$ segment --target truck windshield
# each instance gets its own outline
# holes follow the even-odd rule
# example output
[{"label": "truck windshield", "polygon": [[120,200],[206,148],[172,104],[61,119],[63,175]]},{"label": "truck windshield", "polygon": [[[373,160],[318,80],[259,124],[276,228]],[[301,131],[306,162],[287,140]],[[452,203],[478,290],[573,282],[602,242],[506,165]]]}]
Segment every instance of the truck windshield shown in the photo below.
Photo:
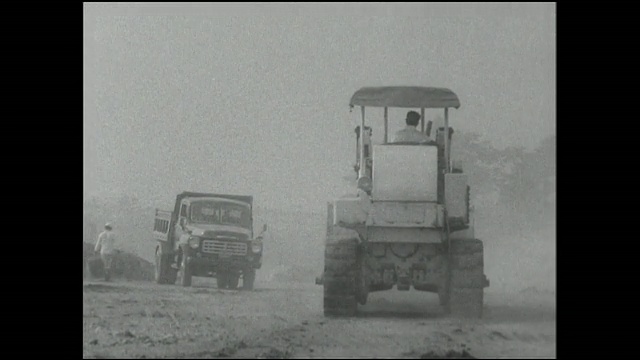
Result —
[{"label": "truck windshield", "polygon": [[250,208],[247,206],[225,202],[196,202],[191,205],[191,220],[196,223],[213,224],[240,226],[246,228],[250,228],[251,217],[250,216]]}]

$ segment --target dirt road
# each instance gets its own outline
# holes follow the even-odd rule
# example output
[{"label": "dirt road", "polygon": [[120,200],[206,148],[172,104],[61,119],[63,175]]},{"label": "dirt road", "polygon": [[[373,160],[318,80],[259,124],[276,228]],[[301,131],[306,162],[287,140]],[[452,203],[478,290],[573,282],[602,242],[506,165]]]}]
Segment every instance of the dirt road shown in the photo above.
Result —
[{"label": "dirt road", "polygon": [[118,281],[107,283],[99,281],[83,282],[83,352],[85,358],[222,358],[377,358],[445,358],[456,354],[471,358],[556,357],[555,295],[536,292],[505,294],[486,291],[485,317],[481,320],[463,322],[446,318],[441,312],[436,294],[392,291],[370,294],[368,305],[360,307],[359,317],[352,319],[327,319],[322,316],[322,287],[311,284],[296,284],[260,283],[254,292],[217,290],[214,281],[194,277],[194,287],[162,286],[151,283]]}]

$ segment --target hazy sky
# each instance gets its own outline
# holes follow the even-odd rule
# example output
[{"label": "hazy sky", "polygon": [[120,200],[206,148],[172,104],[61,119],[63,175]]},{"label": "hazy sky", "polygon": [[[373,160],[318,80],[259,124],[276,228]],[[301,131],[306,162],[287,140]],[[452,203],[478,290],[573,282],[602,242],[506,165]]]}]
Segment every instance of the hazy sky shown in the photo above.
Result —
[{"label": "hazy sky", "polygon": [[[459,131],[478,131],[497,147],[512,145],[535,146],[544,137],[555,133],[555,4],[429,4],[419,3],[335,4],[196,4],[130,5],[85,4],[84,57],[84,184],[86,192],[126,192],[142,198],[169,198],[183,190],[254,194],[257,202],[274,206],[310,206],[323,210],[327,201],[349,190],[342,177],[353,174],[355,133],[359,111],[349,112],[348,103],[352,93],[362,86],[413,85],[448,87],[459,95],[462,108],[450,111],[451,124]],[[391,131],[403,126],[405,111],[390,112]],[[383,110],[372,109],[370,113],[379,134]]]}]

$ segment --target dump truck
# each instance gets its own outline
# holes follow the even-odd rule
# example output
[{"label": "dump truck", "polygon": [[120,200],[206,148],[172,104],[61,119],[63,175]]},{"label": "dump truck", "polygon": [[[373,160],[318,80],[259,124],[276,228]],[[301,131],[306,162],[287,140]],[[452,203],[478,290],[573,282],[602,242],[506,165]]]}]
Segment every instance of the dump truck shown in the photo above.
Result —
[{"label": "dump truck", "polygon": [[[348,317],[356,315],[358,304],[366,304],[369,292],[391,290],[394,286],[401,291],[414,290],[437,293],[446,313],[459,317],[482,317],[484,288],[490,285],[484,273],[484,250],[482,241],[474,237],[473,208],[470,203],[470,188],[467,175],[450,159],[453,129],[449,128],[449,108],[459,108],[460,103],[456,94],[445,88],[406,86],[366,87],[354,92],[350,102],[350,108],[361,107],[361,122],[356,128],[356,194],[328,202],[326,239],[324,258],[324,272],[315,282],[324,286],[324,316]],[[431,140],[421,143],[393,143],[388,140],[388,111],[389,107],[411,109],[421,112],[420,129]],[[372,144],[372,128],[365,124],[365,111],[366,107],[384,108],[384,137],[381,144]],[[433,122],[429,122],[425,130],[425,112],[427,108],[444,109],[444,125],[432,134]]]},{"label": "dump truck", "polygon": [[155,253],[155,281],[159,284],[176,284],[176,279],[181,286],[191,286],[192,277],[215,277],[219,289],[237,289],[241,278],[243,290],[253,290],[256,272],[262,266],[263,236],[268,227],[264,224],[261,233],[255,237],[253,231],[253,196],[187,192],[183,192],[177,195],[173,212],[156,209],[153,236],[157,243]]}]

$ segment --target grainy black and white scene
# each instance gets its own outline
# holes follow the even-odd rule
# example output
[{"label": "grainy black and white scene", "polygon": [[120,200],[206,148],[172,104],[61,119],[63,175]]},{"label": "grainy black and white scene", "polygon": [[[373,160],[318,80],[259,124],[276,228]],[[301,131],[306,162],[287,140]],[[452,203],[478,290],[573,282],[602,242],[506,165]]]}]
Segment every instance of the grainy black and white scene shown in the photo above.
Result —
[{"label": "grainy black and white scene", "polygon": [[556,358],[556,3],[115,3],[84,3],[83,358]]}]

